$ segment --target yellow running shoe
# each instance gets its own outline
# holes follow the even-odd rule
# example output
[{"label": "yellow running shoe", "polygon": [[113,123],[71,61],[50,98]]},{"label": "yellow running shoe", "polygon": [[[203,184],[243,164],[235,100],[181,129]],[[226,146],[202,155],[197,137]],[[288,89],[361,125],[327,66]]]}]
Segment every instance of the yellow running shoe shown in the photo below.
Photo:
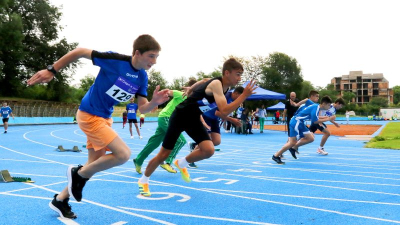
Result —
[{"label": "yellow running shoe", "polygon": [[139,190],[141,195],[146,197],[150,197],[151,195],[150,191],[149,190],[149,184],[147,183],[143,184],[138,181]]},{"label": "yellow running shoe", "polygon": [[142,174],[141,170],[141,166],[140,166],[137,164],[135,159],[133,159],[133,162],[135,166],[136,170],[136,171],[138,174]]},{"label": "yellow running shoe", "polygon": [[177,173],[177,172],[171,165],[167,163],[164,163],[160,165],[160,167],[171,173]]},{"label": "yellow running shoe", "polygon": [[191,179],[189,174],[187,170],[187,168],[183,168],[179,167],[178,162],[178,160],[176,160],[175,159],[174,164],[176,167],[177,168],[178,168],[181,174],[182,179],[186,182],[188,183],[191,182]]}]

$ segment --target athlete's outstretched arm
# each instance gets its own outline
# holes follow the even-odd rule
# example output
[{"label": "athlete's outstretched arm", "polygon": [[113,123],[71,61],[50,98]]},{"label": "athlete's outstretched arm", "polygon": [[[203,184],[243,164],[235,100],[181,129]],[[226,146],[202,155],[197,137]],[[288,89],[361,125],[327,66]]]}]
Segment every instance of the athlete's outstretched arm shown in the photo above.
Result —
[{"label": "athlete's outstretched arm", "polygon": [[245,87],[243,92],[236,100],[229,104],[227,104],[226,98],[223,92],[222,86],[220,81],[216,80],[215,80],[210,83],[206,89],[206,92],[211,92],[214,96],[215,101],[221,114],[225,116],[229,115],[232,112],[239,107],[241,103],[245,101],[248,97],[254,94],[254,90],[257,88],[254,81],[249,82],[247,86]]},{"label": "athlete's outstretched arm", "polygon": [[138,102],[139,110],[142,114],[150,112],[153,109],[157,106],[165,102],[169,99],[169,89],[165,89],[160,91],[160,86],[158,85],[154,91],[153,94],[153,96],[150,102],[148,101],[146,97],[138,96]]},{"label": "athlete's outstretched arm", "polygon": [[[77,48],[69,52],[53,64],[54,70],[58,71],[65,67],[71,63],[81,58],[91,59],[91,55],[92,51],[91,49],[81,48]],[[34,85],[40,83],[47,83],[51,81],[54,77],[54,74],[46,69],[39,71],[30,78],[27,82],[28,85]]]}]

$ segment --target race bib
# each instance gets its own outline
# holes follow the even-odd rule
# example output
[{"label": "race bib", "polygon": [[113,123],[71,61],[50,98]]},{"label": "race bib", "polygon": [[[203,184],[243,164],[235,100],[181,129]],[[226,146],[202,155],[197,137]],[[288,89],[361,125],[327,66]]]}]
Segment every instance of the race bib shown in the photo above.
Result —
[{"label": "race bib", "polygon": [[125,102],[132,98],[135,94],[139,88],[139,86],[134,84],[127,80],[122,77],[120,77],[116,80],[115,84],[105,93],[115,100],[119,102]]}]

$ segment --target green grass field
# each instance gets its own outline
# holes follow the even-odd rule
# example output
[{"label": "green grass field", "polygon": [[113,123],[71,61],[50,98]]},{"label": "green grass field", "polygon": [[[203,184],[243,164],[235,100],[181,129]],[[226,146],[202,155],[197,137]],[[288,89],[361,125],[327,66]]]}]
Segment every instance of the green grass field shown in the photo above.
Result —
[{"label": "green grass field", "polygon": [[365,147],[370,148],[392,149],[395,149],[400,150],[400,123],[398,122],[391,122],[386,125],[386,126],[379,135],[372,139]]}]

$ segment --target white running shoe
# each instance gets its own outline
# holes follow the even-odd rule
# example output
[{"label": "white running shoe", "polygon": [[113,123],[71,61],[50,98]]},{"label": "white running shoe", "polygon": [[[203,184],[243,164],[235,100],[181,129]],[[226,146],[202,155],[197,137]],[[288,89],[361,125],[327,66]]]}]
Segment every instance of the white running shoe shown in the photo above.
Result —
[{"label": "white running shoe", "polygon": [[323,155],[328,155],[328,152],[325,151],[324,148],[318,148],[317,153]]},{"label": "white running shoe", "polygon": [[134,139],[134,136],[129,137],[132,139]]},{"label": "white running shoe", "polygon": [[141,139],[144,137],[140,136],[138,137]]}]

